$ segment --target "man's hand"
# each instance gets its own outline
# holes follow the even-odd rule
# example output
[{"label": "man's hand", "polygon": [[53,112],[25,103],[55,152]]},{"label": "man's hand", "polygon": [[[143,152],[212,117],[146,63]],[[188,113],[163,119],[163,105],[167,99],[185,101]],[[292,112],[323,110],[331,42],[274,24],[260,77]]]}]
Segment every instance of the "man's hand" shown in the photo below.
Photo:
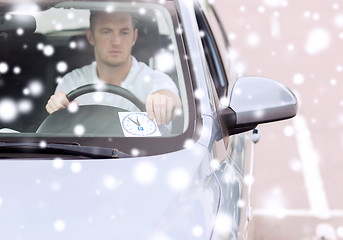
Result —
[{"label": "man's hand", "polygon": [[152,120],[155,118],[158,125],[168,125],[172,118],[173,112],[178,109],[178,110],[181,109],[181,102],[178,96],[171,92],[167,90],[162,90],[148,96],[146,100],[146,108],[149,119]]},{"label": "man's hand", "polygon": [[[57,93],[51,96],[46,106],[46,109],[50,114],[58,110],[66,108],[69,104],[70,103],[66,96],[66,94],[62,92],[57,92]],[[78,105],[77,101],[75,100],[74,99],[73,104],[74,102]]]}]

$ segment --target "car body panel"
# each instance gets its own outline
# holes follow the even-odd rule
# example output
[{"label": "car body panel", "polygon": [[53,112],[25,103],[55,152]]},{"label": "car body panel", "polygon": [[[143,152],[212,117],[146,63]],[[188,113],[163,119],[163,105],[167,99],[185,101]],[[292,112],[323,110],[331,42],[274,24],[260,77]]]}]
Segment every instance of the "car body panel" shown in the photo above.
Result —
[{"label": "car body panel", "polygon": [[[82,239],[111,239],[115,236],[123,236],[127,239],[143,239],[150,234],[157,224],[174,223],[170,216],[176,214],[182,217],[183,223],[178,218],[178,223],[188,230],[195,221],[203,219],[211,222],[199,223],[207,232],[207,236],[211,231],[211,227],[219,202],[218,182],[204,180],[211,177],[208,172],[209,155],[208,150],[199,144],[195,144],[192,149],[154,157],[135,158],[119,160],[91,160],[87,161],[59,160],[30,160],[0,161],[0,185],[2,202],[0,212],[0,239],[9,239],[15,236],[21,236],[27,239],[34,239],[39,237],[43,239],[73,239],[82,237]],[[65,231],[60,232],[54,225],[59,219],[65,223]],[[150,175],[151,183],[140,176],[142,168]],[[183,182],[177,182],[178,178],[186,180]],[[193,161],[184,161],[191,158]],[[58,161],[60,167],[56,168]]]}]

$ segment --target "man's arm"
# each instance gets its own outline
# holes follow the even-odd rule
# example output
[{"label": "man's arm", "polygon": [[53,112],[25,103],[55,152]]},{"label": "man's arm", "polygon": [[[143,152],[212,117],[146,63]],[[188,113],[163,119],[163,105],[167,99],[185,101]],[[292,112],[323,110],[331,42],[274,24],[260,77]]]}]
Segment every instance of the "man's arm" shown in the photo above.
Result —
[{"label": "man's arm", "polygon": [[[173,113],[177,110],[181,110],[181,102],[178,96],[170,91],[166,90],[160,90],[151,95],[148,96],[146,100],[146,108],[149,119],[151,120],[155,118],[158,125],[168,125],[172,118]],[[66,108],[70,103],[66,96],[63,92],[58,92],[51,96],[46,106],[46,109],[50,114],[58,110]],[[75,103],[78,104],[76,100],[74,100]]]},{"label": "man's arm", "polygon": [[173,113],[177,110],[181,110],[181,102],[179,97],[175,94],[170,91],[166,90],[160,90],[151,95],[148,96],[146,100],[146,108],[149,119],[151,120],[155,118],[158,125],[168,125],[172,118]]},{"label": "man's arm", "polygon": [[[52,95],[48,101],[47,106],[46,104],[46,109],[50,114],[58,110],[66,108],[69,104],[70,103],[66,96],[66,94],[62,92],[59,91]],[[78,104],[76,100],[74,100],[73,103],[76,102],[74,103]]]}]

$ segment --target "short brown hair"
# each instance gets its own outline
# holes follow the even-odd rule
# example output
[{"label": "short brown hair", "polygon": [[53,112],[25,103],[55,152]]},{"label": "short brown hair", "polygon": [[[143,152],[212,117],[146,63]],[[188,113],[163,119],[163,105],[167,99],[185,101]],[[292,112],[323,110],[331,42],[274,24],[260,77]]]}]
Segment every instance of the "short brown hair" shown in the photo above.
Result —
[{"label": "short brown hair", "polygon": [[[90,29],[93,33],[94,29],[94,26],[96,19],[97,18],[99,13],[107,13],[102,11],[97,11],[91,10],[90,13],[90,19],[89,17],[90,25]],[[138,20],[137,18],[134,14],[126,12],[131,16],[132,20],[133,26],[134,31],[136,29],[138,24]]]}]

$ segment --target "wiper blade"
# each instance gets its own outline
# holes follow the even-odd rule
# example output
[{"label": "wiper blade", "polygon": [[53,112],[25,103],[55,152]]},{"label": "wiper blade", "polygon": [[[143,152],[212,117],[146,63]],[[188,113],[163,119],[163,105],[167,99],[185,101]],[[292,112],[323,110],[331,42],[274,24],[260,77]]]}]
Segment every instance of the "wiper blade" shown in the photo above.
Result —
[{"label": "wiper blade", "polygon": [[65,153],[73,155],[78,155],[93,158],[126,158],[133,157],[130,155],[115,149],[100,147],[84,146],[68,144],[50,143],[25,142],[0,142],[0,152],[6,149],[20,149],[25,150],[23,149],[36,150],[56,150]]}]

